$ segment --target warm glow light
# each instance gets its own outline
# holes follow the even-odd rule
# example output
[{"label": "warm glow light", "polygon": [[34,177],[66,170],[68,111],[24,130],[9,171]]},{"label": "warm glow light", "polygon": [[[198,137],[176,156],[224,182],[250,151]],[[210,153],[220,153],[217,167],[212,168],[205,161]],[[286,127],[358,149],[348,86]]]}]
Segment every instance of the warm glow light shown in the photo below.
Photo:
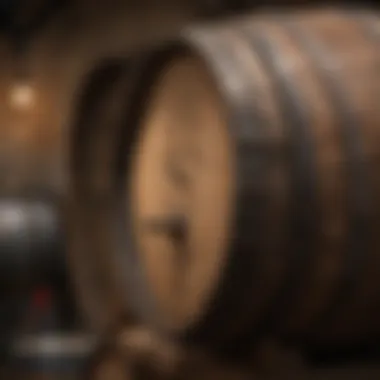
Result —
[{"label": "warm glow light", "polygon": [[11,107],[21,110],[26,110],[32,108],[34,105],[36,96],[34,88],[30,85],[26,84],[21,84],[13,84],[10,90],[10,103]]}]

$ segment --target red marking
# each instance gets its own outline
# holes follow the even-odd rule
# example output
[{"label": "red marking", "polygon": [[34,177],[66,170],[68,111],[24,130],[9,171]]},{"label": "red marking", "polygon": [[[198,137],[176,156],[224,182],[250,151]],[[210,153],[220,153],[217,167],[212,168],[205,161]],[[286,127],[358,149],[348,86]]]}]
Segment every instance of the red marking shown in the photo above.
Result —
[{"label": "red marking", "polygon": [[36,308],[40,310],[45,310],[48,308],[51,303],[52,299],[52,295],[50,289],[48,288],[41,287],[34,292],[32,296],[32,305]]}]

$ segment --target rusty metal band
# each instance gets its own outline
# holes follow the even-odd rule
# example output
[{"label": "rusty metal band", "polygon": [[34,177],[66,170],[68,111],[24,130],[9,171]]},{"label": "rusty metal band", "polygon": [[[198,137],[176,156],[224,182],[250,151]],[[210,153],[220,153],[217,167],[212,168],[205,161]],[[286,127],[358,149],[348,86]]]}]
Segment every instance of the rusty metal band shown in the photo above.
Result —
[{"label": "rusty metal band", "polygon": [[[373,49],[380,49],[380,18],[377,10],[372,9],[361,12],[347,12],[347,17],[349,17],[355,22],[359,25],[361,31],[364,35],[367,40],[373,45]],[[376,320],[379,314],[380,306],[380,302],[375,299],[369,311],[372,316],[373,320]],[[375,62],[376,68],[380,74],[380,53],[378,52],[377,58]],[[377,90],[377,99],[380,99],[380,87]]]},{"label": "rusty metal band", "polygon": [[[202,57],[206,60],[215,76],[225,107],[227,107],[229,131],[234,142],[237,155],[236,170],[237,193],[235,219],[233,224],[236,236],[232,241],[228,254],[228,261],[226,270],[218,287],[213,304],[198,330],[190,339],[195,342],[206,342],[217,346],[219,341],[225,341],[231,338],[227,326],[241,313],[245,313],[252,297],[252,293],[257,288],[253,271],[259,268],[260,256],[253,255],[252,251],[257,247],[258,241],[265,233],[262,222],[269,199],[262,184],[270,158],[268,154],[267,139],[265,135],[265,119],[250,97],[241,100],[237,100],[226,84],[227,78],[234,73],[241,89],[248,86],[247,79],[242,75],[237,57],[231,53],[229,44],[234,41],[226,41],[216,33],[206,31],[198,33],[193,32],[190,38],[202,52]],[[248,94],[255,89],[249,88]]]},{"label": "rusty metal band", "polygon": [[242,36],[249,42],[262,61],[263,66],[267,67],[270,72],[275,83],[279,106],[281,110],[284,128],[289,135],[290,142],[292,196],[290,209],[291,215],[290,225],[291,229],[291,242],[288,248],[292,253],[288,272],[281,290],[277,296],[270,316],[267,320],[271,323],[278,317],[278,312],[282,313],[290,307],[295,291],[302,283],[304,269],[316,252],[317,226],[319,218],[316,199],[316,184],[317,180],[315,150],[310,129],[310,116],[308,112],[308,106],[292,81],[281,69],[281,58],[280,49],[265,30],[258,27],[250,29],[242,27],[241,32]]},{"label": "rusty metal band", "polygon": [[284,21],[283,25],[299,45],[311,58],[315,64],[314,68],[319,79],[326,89],[331,103],[336,112],[346,158],[346,169],[348,176],[348,187],[349,227],[344,266],[338,290],[316,322],[316,332],[331,321],[339,311],[340,307],[348,301],[358,282],[369,257],[370,241],[372,232],[371,219],[371,210],[372,198],[369,174],[367,169],[360,137],[360,122],[347,97],[344,89],[338,78],[339,74],[336,63],[339,58],[320,41],[317,35],[312,33],[307,29],[294,22]]}]

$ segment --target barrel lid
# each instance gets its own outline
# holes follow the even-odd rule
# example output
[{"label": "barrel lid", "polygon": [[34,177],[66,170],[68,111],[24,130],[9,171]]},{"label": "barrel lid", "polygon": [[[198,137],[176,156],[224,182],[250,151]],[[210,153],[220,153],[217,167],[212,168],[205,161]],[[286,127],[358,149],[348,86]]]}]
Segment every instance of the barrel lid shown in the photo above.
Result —
[{"label": "barrel lid", "polygon": [[128,209],[131,213],[132,231],[135,235],[135,245],[138,255],[136,270],[141,272],[137,286],[141,292],[136,306],[148,320],[160,328],[186,330],[205,312],[216,288],[226,261],[225,253],[227,243],[233,190],[232,177],[233,173],[232,152],[228,134],[226,113],[214,83],[205,65],[197,57],[185,54],[179,55],[166,65],[153,85],[143,112],[144,117],[139,127],[141,132],[128,170],[131,179],[127,196],[129,200]]}]

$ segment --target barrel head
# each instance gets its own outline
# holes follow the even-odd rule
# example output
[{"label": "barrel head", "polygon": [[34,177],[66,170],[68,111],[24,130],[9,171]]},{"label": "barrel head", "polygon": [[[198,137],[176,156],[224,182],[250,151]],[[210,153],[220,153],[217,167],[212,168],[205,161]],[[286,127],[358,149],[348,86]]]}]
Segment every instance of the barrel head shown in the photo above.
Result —
[{"label": "barrel head", "polygon": [[131,162],[130,192],[128,198],[136,249],[138,253],[138,263],[146,289],[154,297],[146,297],[142,303],[154,298],[155,304],[150,318],[162,326],[183,330],[191,327],[204,312],[217,287],[226,262],[225,250],[230,236],[229,225],[233,192],[233,172],[232,149],[226,126],[225,108],[211,77],[202,61],[190,56],[184,56],[170,63],[153,87],[147,103],[145,116],[141,126],[141,132]]}]

